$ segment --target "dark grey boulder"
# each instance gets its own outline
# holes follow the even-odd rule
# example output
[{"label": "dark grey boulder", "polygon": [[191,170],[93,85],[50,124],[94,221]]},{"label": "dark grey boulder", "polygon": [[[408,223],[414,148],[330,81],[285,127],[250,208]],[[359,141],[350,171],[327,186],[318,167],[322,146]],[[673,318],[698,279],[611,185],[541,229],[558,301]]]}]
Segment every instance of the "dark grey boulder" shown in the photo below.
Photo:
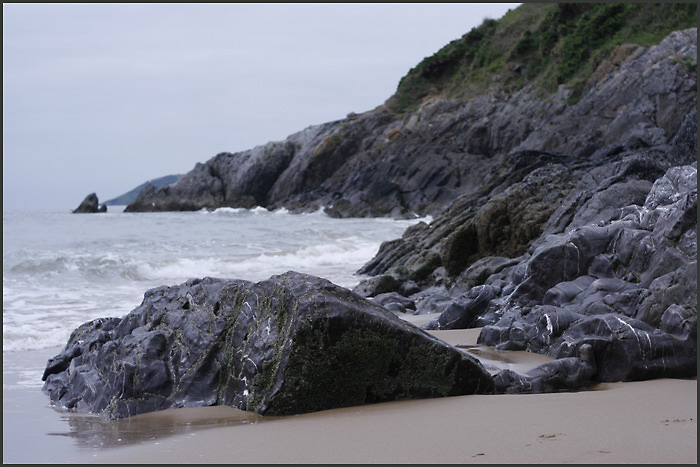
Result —
[{"label": "dark grey boulder", "polygon": [[397,292],[401,286],[401,281],[397,275],[386,274],[377,276],[362,280],[358,285],[354,287],[353,292],[363,297],[372,297],[383,294]]},{"label": "dark grey boulder", "polygon": [[614,314],[605,314],[586,317],[570,326],[549,348],[548,354],[556,358],[568,358],[577,355],[580,348],[585,345],[590,345],[597,368],[596,381],[628,381],[667,377],[691,377],[697,374],[697,355],[696,328],[691,329],[688,334],[680,338],[662,331],[636,319]]},{"label": "dark grey boulder", "polygon": [[496,298],[498,289],[493,286],[487,285],[481,285],[472,288],[466,293],[452,300],[449,306],[441,313],[439,317],[431,321],[421,328],[431,330],[448,329],[461,329],[473,327],[474,322],[487,308],[492,300]]},{"label": "dark grey boulder", "polygon": [[154,288],[145,294],[143,303],[123,318],[102,319],[83,324],[71,336],[64,350],[46,364],[44,390],[56,405],[118,418],[169,408],[226,405],[263,414],[294,414],[392,400],[494,392],[494,381],[477,360],[400,319],[381,307],[325,280],[293,271],[256,284],[241,280],[194,279],[178,286]]},{"label": "dark grey boulder", "polygon": [[396,292],[390,292],[377,295],[371,299],[390,311],[394,312],[407,313],[407,312],[414,313],[416,309],[416,305],[414,301]]},{"label": "dark grey boulder", "polygon": [[596,364],[592,348],[588,343],[579,347],[580,356],[563,358],[548,362],[529,371],[524,374],[520,374],[508,369],[499,371],[494,377],[497,392],[509,394],[524,393],[546,393],[579,390],[593,385],[596,372]]},{"label": "dark grey boulder", "polygon": [[72,213],[90,213],[107,212],[107,206],[103,204],[104,205],[99,205],[99,201],[96,193],[91,193],[85,197],[85,198],[77,208],[72,211]]}]

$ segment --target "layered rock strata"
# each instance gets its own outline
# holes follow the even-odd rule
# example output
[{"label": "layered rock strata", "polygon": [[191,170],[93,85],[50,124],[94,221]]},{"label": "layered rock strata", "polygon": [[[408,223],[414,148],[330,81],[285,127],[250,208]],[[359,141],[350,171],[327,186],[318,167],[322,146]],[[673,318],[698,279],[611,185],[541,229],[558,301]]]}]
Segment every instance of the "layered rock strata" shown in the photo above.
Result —
[{"label": "layered rock strata", "polygon": [[202,208],[263,206],[272,209],[284,207],[294,212],[324,209],[330,215],[339,217],[436,215],[459,195],[478,192],[488,174],[511,161],[506,156],[513,152],[531,150],[565,154],[582,159],[610,144],[623,144],[637,137],[652,146],[667,143],[688,111],[695,107],[696,85],[695,73],[678,61],[678,57],[696,57],[696,28],[672,33],[658,45],[650,47],[626,46],[624,55],[612,64],[606,62],[597,70],[586,94],[575,104],[569,104],[570,93],[563,86],[554,95],[545,95],[530,85],[511,94],[497,88],[488,94],[464,101],[437,99],[428,100],[415,112],[404,115],[393,114],[386,106],[341,120],[311,127],[290,136],[284,141],[271,143],[238,153],[221,153],[205,163],[201,163],[170,187],[144,189],[136,201],[127,207],[127,211],[197,210]]}]

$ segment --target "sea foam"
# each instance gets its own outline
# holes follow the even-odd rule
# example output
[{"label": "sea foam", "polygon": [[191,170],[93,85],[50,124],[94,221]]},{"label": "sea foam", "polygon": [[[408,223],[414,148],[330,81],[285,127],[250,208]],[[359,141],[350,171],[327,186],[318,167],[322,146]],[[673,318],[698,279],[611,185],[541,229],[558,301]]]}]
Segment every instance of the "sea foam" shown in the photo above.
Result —
[{"label": "sea foam", "polygon": [[423,219],[396,221],[389,219],[332,219],[320,211],[294,215],[283,209],[272,211],[260,207],[252,209],[222,208],[212,211],[133,214],[114,212],[108,216],[96,215],[75,216],[65,212],[5,214],[3,218],[3,348],[5,352],[39,349],[64,345],[72,331],[84,322],[101,317],[123,316],[140,304],[145,291],[154,287],[179,284],[191,278],[212,277],[258,281],[292,270],[324,277],[341,286],[352,287],[361,279],[353,273],[374,255],[383,241],[400,237],[405,228]]}]

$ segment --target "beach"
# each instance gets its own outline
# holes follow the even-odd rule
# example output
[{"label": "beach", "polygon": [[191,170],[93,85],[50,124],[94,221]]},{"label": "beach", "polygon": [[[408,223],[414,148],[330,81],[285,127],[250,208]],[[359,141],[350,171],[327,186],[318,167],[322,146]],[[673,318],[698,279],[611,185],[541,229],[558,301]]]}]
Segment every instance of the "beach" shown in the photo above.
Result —
[{"label": "beach", "polygon": [[[697,381],[656,380],[643,382],[604,384],[592,391],[554,394],[490,396],[473,395],[429,400],[407,401],[333,410],[269,421],[200,430],[138,445],[93,453],[75,462],[139,463],[491,463],[697,463]],[[150,417],[157,424],[159,415]],[[234,412],[226,409],[212,413]]]},{"label": "beach", "polygon": [[[470,395],[436,399],[410,400],[338,409],[287,417],[265,417],[227,407],[173,409],[110,422],[96,415],[73,413],[51,408],[47,397],[37,388],[17,392],[4,391],[3,441],[5,462],[102,463],[697,463],[697,379],[659,379],[650,381],[600,384],[587,391],[564,393],[520,395]],[[549,359],[545,356],[523,352],[502,352],[476,346],[477,329],[451,331],[430,331],[435,335],[480,357],[485,364],[525,371]],[[420,325],[429,315],[406,317]],[[27,352],[37,365],[40,353]],[[18,405],[18,414],[13,413],[13,404]]]},{"label": "beach", "polygon": [[564,464],[571,463],[697,464],[697,11],[695,3],[527,3],[442,6],[330,5],[118,6],[5,6],[7,155],[3,211],[3,463],[83,464],[222,463]]}]

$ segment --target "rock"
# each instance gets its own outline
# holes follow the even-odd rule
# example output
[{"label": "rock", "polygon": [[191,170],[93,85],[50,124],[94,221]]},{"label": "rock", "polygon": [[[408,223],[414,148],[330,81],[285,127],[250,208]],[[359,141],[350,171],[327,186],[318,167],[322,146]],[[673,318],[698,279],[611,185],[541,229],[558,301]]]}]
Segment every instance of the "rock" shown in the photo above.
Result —
[{"label": "rock", "polygon": [[[220,207],[249,208],[268,205],[268,194],[278,176],[289,164],[293,156],[300,147],[298,140],[305,135],[301,135],[297,138],[291,138],[287,141],[267,144],[242,153],[220,153],[205,164],[197,163],[193,170],[179,178],[175,183],[159,188],[151,184],[142,189],[135,201],[127,206],[124,212],[161,211],[190,211],[205,208],[212,209]],[[306,131],[311,133],[323,131],[323,126]]]},{"label": "rock", "polygon": [[[462,287],[479,285],[514,268],[513,262],[523,264],[522,255],[532,254],[544,241],[552,241],[551,234],[563,234],[577,228],[604,224],[632,214],[627,206],[644,204],[653,184],[672,167],[688,167],[686,171],[696,170],[691,166],[677,166],[690,156],[679,149],[693,146],[685,139],[689,134],[688,129],[681,129],[672,141],[672,145],[648,146],[631,145],[639,149],[620,148],[613,151],[603,151],[584,159],[531,151],[511,154],[506,165],[501,166],[485,181],[479,193],[458,198],[428,226],[420,226],[406,233],[399,239],[383,243],[378,253],[358,272],[371,275],[400,273],[414,281],[423,289],[435,285],[433,272],[444,266],[447,274],[446,285]],[[657,188],[655,192],[672,190],[680,181],[669,181],[668,186]],[[692,111],[684,121],[684,127],[692,128]],[[677,178],[676,168],[667,175]],[[574,251],[572,246],[563,245],[562,248]],[[603,264],[600,257],[595,259],[597,265]],[[559,253],[552,252],[554,262]],[[489,259],[503,256],[506,260]],[[683,180],[693,180],[686,175]]]},{"label": "rock", "polygon": [[477,360],[400,319],[387,310],[321,278],[291,272],[255,284],[242,280],[194,279],[178,286],[154,288],[145,294],[143,303],[123,318],[101,319],[82,324],[71,336],[64,350],[46,364],[44,390],[56,405],[118,418],[169,408],[226,405],[262,414],[285,415],[392,400],[494,392],[494,381]]},{"label": "rock", "polygon": [[526,393],[546,393],[579,390],[594,385],[593,378],[596,372],[596,364],[592,347],[588,344],[584,344],[579,347],[580,357],[572,357],[562,358],[539,366],[522,375],[508,369],[499,371],[494,378],[497,392],[509,394]]},{"label": "rock", "polygon": [[411,299],[416,303],[416,310],[414,314],[420,315],[422,314],[441,313],[451,305],[453,299],[449,294],[446,288],[442,286],[435,286],[414,294],[409,297]]},{"label": "rock", "polygon": [[363,297],[373,297],[379,295],[395,292],[399,290],[401,286],[401,282],[397,275],[386,274],[377,276],[367,279],[362,280],[358,285],[354,287],[353,292]]},{"label": "rock", "polygon": [[487,256],[478,260],[473,263],[461,273],[455,282],[453,288],[467,289],[483,284],[491,277],[503,271],[507,268],[517,265],[522,260],[518,258],[512,258]]},{"label": "rock", "polygon": [[[486,184],[483,197],[461,197],[427,227],[415,229],[397,241],[384,243],[377,257],[365,266],[390,274],[398,270],[411,277],[411,265],[420,264],[439,247],[443,253],[437,265],[447,262],[454,275],[436,287],[431,274],[423,274],[422,291],[411,296],[418,311],[438,312],[442,315],[424,326],[428,329],[483,327],[478,342],[505,350],[528,350],[568,360],[545,367],[542,372],[525,375],[504,372],[497,380],[500,390],[514,392],[572,390],[601,381],[633,380],[666,376],[689,377],[696,375],[697,283],[697,164],[672,166],[692,158],[687,152],[696,146],[689,138],[696,112],[691,111],[670,145],[649,146],[633,140],[617,148],[609,147],[585,159],[562,164],[577,183],[557,195],[558,205],[541,224],[540,233],[520,257],[492,256],[489,251],[480,252],[483,234],[474,227],[478,219],[494,206],[493,198],[511,193],[527,193],[528,178],[496,174]],[[577,358],[580,346],[590,346],[596,373]],[[459,251],[450,242],[458,241],[465,246]],[[526,165],[533,159],[514,157]],[[511,183],[498,184],[499,176]],[[527,205],[527,197],[518,202]]]},{"label": "rock", "polygon": [[372,298],[372,301],[379,304],[392,312],[398,312],[405,313],[409,311],[415,312],[416,306],[414,301],[396,292],[389,292],[380,294],[379,294]]},{"label": "rock", "polygon": [[697,313],[693,313],[692,309],[673,304],[666,309],[661,318],[660,329],[669,334],[682,338],[685,336],[694,336],[697,332]]},{"label": "rock", "polygon": [[541,240],[527,263],[526,277],[508,298],[499,303],[499,312],[491,315],[495,322],[486,325],[479,336],[480,343],[506,349],[542,352],[556,358],[575,357],[579,346],[591,345],[597,366],[596,381],[634,380],[662,377],[691,377],[696,375],[697,290],[697,173],[694,165],[671,168],[654,183],[643,206],[630,206],[623,208],[619,219],[576,228],[566,233],[549,235]]},{"label": "rock", "polygon": [[571,166],[577,162],[566,156],[535,151],[525,151],[512,154],[485,179],[479,192],[458,198],[428,226],[420,226],[406,232],[401,239],[383,243],[376,256],[358,272],[373,275],[399,273],[425,287],[436,285],[431,279],[435,271],[443,266],[448,277],[453,278],[482,258],[488,256],[518,256],[524,253],[532,241],[540,235],[547,219],[573,186]]},{"label": "rock", "polygon": [[481,285],[472,288],[466,293],[452,300],[449,306],[443,311],[439,317],[431,321],[421,328],[431,330],[450,329],[461,329],[473,327],[474,322],[478,316],[484,312],[492,300],[497,296],[493,286],[487,285]]},{"label": "rock", "polygon": [[657,45],[639,50],[631,55],[615,70],[609,73],[588,89],[579,102],[550,117],[547,121],[535,128],[516,149],[535,149],[587,157],[595,149],[612,144],[620,144],[638,136],[651,145],[662,144],[675,134],[687,113],[695,108],[696,94],[694,77],[688,76],[683,69],[668,66],[668,56],[688,54],[694,58],[697,53],[697,29],[690,29],[671,33]]},{"label": "rock", "polygon": [[696,336],[687,335],[680,339],[636,319],[614,314],[588,316],[569,327],[552,345],[547,354],[557,358],[565,358],[573,356],[584,345],[591,345],[597,368],[596,381],[628,381],[667,377],[691,377],[697,375]]},{"label": "rock", "polygon": [[76,209],[71,212],[74,213],[90,213],[107,212],[107,206],[103,204],[104,205],[99,205],[99,201],[97,195],[94,193],[87,195],[86,197]]}]

